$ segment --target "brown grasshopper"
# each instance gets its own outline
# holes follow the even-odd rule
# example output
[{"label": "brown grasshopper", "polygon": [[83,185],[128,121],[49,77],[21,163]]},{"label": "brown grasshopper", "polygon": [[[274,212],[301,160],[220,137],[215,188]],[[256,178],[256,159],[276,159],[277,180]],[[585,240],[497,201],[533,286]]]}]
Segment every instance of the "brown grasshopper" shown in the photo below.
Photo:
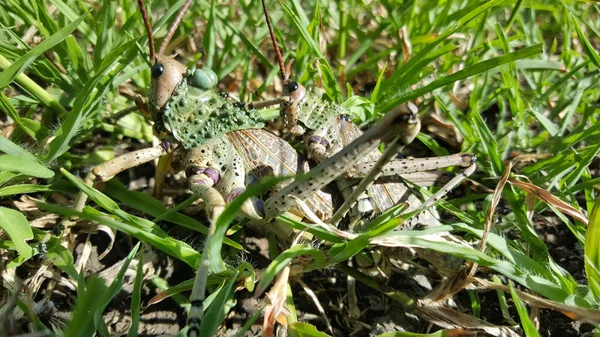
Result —
[{"label": "brown grasshopper", "polygon": [[[143,0],[138,1],[148,34],[152,80],[149,91],[149,108],[156,130],[167,134],[166,138],[157,146],[125,154],[93,168],[84,181],[88,185],[109,180],[118,173],[168,154],[174,153],[185,171],[192,192],[203,199],[210,223],[209,236],[213,233],[215,223],[229,201],[238,196],[244,189],[249,176],[261,178],[265,171],[280,176],[293,176],[307,169],[307,165],[287,142],[262,128],[263,124],[257,110],[250,105],[240,104],[214,91],[217,80],[215,73],[208,68],[188,70],[173,58],[163,55],[168,45],[192,0],[188,0],[177,15],[159,49],[155,53],[153,35]],[[264,203],[264,211],[249,199],[241,209],[242,215],[251,219],[269,221],[294,207],[295,202],[291,195],[312,204],[313,208],[325,215],[331,215],[331,203],[320,189],[351,168],[356,161],[370,152],[382,142],[388,142],[401,133],[409,138],[416,136],[415,127],[419,123],[415,113],[398,109],[387,114],[381,122],[333,156],[283,188]],[[189,328],[188,336],[198,336],[208,268],[203,256],[190,299]],[[82,210],[88,197],[80,192],[75,202],[75,210]]]}]

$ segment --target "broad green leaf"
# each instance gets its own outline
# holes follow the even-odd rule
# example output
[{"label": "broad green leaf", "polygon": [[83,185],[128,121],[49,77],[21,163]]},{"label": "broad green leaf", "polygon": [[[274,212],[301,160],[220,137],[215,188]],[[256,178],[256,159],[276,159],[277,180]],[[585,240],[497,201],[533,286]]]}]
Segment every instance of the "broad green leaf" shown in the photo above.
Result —
[{"label": "broad green leaf", "polygon": [[0,151],[1,151],[9,155],[15,156],[24,157],[31,160],[36,160],[34,155],[29,152],[13,142],[0,134]]},{"label": "broad green leaf", "polygon": [[314,325],[302,322],[296,322],[289,325],[289,329],[296,332],[299,337],[326,337],[331,336],[327,334],[319,331],[317,329]]},{"label": "broad green leaf", "polygon": [[0,155],[0,170],[14,172],[22,174],[46,179],[54,177],[54,172],[38,162],[27,157],[16,156],[10,155]]},{"label": "broad green leaf", "polygon": [[19,255],[20,264],[21,263],[33,256],[34,252],[33,248],[28,245],[26,241],[33,239],[33,233],[29,223],[25,217],[21,212],[5,207],[0,207],[0,227],[7,233]]}]

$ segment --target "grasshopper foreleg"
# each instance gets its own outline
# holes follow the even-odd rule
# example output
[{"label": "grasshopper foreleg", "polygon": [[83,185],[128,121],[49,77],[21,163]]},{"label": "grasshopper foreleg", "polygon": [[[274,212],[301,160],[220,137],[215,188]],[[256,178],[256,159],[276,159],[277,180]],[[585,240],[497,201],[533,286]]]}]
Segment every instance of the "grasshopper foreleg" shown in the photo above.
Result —
[{"label": "grasshopper foreleg", "polygon": [[[146,148],[121,155],[95,167],[89,172],[84,181],[85,184],[92,186],[96,183],[108,181],[117,174],[126,170],[148,162],[166,154],[172,151],[173,149],[170,143],[165,141],[159,145],[151,148]],[[74,209],[77,211],[81,211],[85,205],[88,196],[83,192],[79,192],[74,204]]]}]

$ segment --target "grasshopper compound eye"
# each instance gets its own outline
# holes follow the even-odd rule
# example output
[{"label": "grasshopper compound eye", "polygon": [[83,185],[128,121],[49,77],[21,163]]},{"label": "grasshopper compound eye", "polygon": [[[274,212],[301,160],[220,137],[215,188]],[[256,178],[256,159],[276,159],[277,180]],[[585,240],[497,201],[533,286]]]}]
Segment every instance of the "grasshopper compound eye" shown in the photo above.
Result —
[{"label": "grasshopper compound eye", "polygon": [[306,94],[306,89],[301,85],[294,81],[291,81],[284,86],[284,92],[285,94],[290,96],[295,102],[297,102],[304,98]]},{"label": "grasshopper compound eye", "polygon": [[165,71],[163,64],[157,62],[154,65],[151,72],[152,76],[153,79],[157,79],[161,77],[164,73],[164,69]]},{"label": "grasshopper compound eye", "polygon": [[299,84],[297,82],[293,81],[287,85],[286,89],[288,93],[291,93],[299,89]]}]

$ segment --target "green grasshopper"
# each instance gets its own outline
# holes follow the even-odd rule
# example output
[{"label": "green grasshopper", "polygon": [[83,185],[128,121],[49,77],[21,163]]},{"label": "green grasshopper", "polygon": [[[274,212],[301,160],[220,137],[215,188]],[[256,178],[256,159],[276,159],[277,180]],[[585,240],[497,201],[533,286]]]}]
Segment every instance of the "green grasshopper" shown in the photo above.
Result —
[{"label": "green grasshopper", "polygon": [[[87,185],[107,181],[120,172],[168,154],[174,153],[185,171],[192,192],[203,199],[210,223],[209,236],[213,233],[215,223],[229,201],[238,196],[244,189],[248,176],[253,174],[260,179],[266,165],[276,176],[295,176],[299,168],[307,167],[294,149],[284,140],[265,130],[257,110],[250,105],[240,104],[216,92],[217,76],[208,68],[188,70],[173,58],[163,55],[192,0],[187,1],[177,15],[159,49],[155,53],[153,35],[143,0],[138,1],[148,34],[152,80],[149,90],[149,109],[157,131],[164,131],[167,135],[160,145],[122,155],[93,168],[84,180]],[[415,127],[419,122],[414,113],[398,110],[394,110],[384,117],[381,122],[346,147],[341,151],[282,189],[264,203],[264,212],[253,201],[247,200],[241,210],[242,215],[251,219],[269,221],[294,207],[295,201],[290,195],[309,202],[324,215],[331,211],[331,202],[321,195],[320,189],[351,168],[357,159],[370,152],[382,142],[389,142],[398,134],[416,136]],[[192,304],[189,315],[189,336],[198,336],[208,268],[203,268],[207,260],[202,259],[190,300]],[[85,204],[87,196],[80,192],[75,203],[75,210],[81,210]]]},{"label": "green grasshopper", "polygon": [[[389,149],[382,159],[380,151],[374,150],[360,159],[358,164],[342,178],[336,181],[346,200],[331,220],[334,224],[338,223],[350,208],[357,203],[351,223],[364,219],[367,214],[376,215],[405,199],[410,203],[407,212],[415,210],[421,203],[409,190],[403,182],[382,182],[372,185],[373,181],[381,175],[390,177],[399,175],[409,181],[421,181],[424,186],[429,185],[442,176],[443,172],[426,172],[453,166],[459,166],[464,168],[462,173],[449,181],[436,194],[426,201],[422,209],[426,209],[449,192],[458,184],[476,170],[476,157],[471,154],[458,154],[442,157],[393,160],[402,146],[411,142],[414,137],[407,136],[400,145]],[[361,136],[362,132],[349,120],[347,111],[340,105],[323,99],[323,92],[320,88],[312,87],[308,89],[296,82],[290,79],[289,67],[285,67],[283,59],[267,10],[265,0],[261,0],[266,21],[279,66],[284,90],[283,96],[269,101],[260,106],[271,104],[279,104],[283,128],[296,136],[304,134],[304,140],[308,149],[308,157],[322,164]],[[368,175],[369,179],[363,180],[358,188],[350,188],[349,178],[356,176],[364,177]],[[416,114],[417,108],[411,101],[397,108]],[[420,122],[413,129],[419,131]],[[363,193],[366,189],[368,196]]]}]

